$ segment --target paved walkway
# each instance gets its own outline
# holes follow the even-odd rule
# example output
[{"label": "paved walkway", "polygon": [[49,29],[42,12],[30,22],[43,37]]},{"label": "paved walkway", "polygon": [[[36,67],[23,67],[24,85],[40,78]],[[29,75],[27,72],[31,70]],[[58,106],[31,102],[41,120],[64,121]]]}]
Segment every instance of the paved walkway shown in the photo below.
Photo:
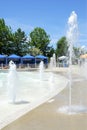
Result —
[{"label": "paved walkway", "polygon": [[47,102],[33,110],[22,117],[18,119],[6,127],[1,130],[87,130],[87,115],[86,113],[70,115],[65,113],[61,113],[60,114],[59,109],[63,104],[64,106],[64,99],[68,100],[67,99],[66,95],[63,94],[66,93],[67,93],[67,89],[64,89],[63,91],[53,98],[51,99]]}]

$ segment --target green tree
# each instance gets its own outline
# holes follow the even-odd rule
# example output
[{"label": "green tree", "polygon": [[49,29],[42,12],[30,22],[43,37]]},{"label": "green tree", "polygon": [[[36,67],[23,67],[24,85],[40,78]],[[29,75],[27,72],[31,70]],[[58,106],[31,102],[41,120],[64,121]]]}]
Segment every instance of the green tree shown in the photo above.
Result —
[{"label": "green tree", "polygon": [[0,54],[8,54],[9,49],[8,49],[12,39],[12,34],[11,27],[8,27],[5,23],[4,19],[0,19]]},{"label": "green tree", "polygon": [[68,50],[68,43],[66,39],[66,37],[63,37],[60,39],[59,40],[57,43],[56,54],[58,57],[61,56],[65,55],[66,57]]},{"label": "green tree", "polygon": [[26,43],[27,38],[24,31],[22,31],[19,27],[17,30],[13,35],[14,35],[14,38],[13,43],[14,41],[13,48],[13,53],[17,54],[18,55],[22,56],[28,52],[28,46],[29,46],[27,42]]},{"label": "green tree", "polygon": [[46,56],[50,58],[51,57],[52,57],[55,52],[55,48],[54,50],[53,46],[49,47],[48,48],[47,55]]},{"label": "green tree", "polygon": [[33,47],[35,48],[30,48],[29,51],[30,54],[34,56],[41,54],[42,54],[40,50],[40,49]]},{"label": "green tree", "polygon": [[50,38],[49,40],[50,36],[48,35],[47,34],[44,29],[40,28],[41,27],[37,27],[30,33],[30,37],[29,44],[31,47],[31,48],[35,48],[34,47],[39,49],[43,55],[46,55],[48,50],[48,46],[50,42]]}]

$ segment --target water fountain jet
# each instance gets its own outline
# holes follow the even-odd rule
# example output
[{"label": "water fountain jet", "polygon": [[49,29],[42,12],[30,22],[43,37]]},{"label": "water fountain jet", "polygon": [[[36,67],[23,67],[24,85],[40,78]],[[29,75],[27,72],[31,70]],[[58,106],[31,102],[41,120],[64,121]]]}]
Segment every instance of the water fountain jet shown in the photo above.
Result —
[{"label": "water fountain jet", "polygon": [[76,113],[74,114],[78,113],[87,112],[86,106],[85,108],[83,105],[78,106],[80,105],[73,105],[72,102],[72,88],[74,80],[73,81],[72,74],[72,59],[74,55],[73,52],[73,48],[76,43],[78,39],[78,28],[77,15],[74,10],[73,12],[72,10],[72,12],[68,20],[68,27],[67,36],[66,36],[69,46],[69,51],[68,49],[69,53],[69,64],[68,75],[69,83],[68,81],[69,91],[69,102],[68,106],[65,106],[61,108],[59,108],[59,111],[62,112],[70,114],[70,115]]},{"label": "water fountain jet", "polygon": [[8,94],[9,99],[11,103],[15,103],[17,94],[18,80],[18,76],[16,70],[16,66],[14,62],[12,61],[10,61],[9,64],[9,70],[7,78],[7,82]]},{"label": "water fountain jet", "polygon": [[53,72],[56,66],[56,59],[55,52],[52,57],[50,59],[49,69],[51,70],[50,75],[49,81],[52,83],[53,83]]},{"label": "water fountain jet", "polygon": [[39,65],[39,70],[40,78],[40,82],[43,78],[44,70],[44,62],[42,60]]}]

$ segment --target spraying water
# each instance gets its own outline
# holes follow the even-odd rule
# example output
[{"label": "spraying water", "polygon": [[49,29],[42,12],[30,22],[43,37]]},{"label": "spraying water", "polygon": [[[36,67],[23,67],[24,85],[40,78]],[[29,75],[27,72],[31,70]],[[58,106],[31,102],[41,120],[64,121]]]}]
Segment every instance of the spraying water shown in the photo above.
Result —
[{"label": "spraying water", "polygon": [[76,43],[78,39],[78,28],[77,15],[74,10],[73,12],[72,10],[72,12],[68,20],[68,26],[67,37],[66,35],[69,46],[69,64],[72,65],[72,58],[74,54],[73,53],[73,47]]},{"label": "spraying water", "polygon": [[54,52],[53,57],[53,67],[56,67],[56,56]]},{"label": "spraying water", "polygon": [[7,82],[8,92],[9,99],[11,103],[15,103],[17,94],[18,81],[17,83],[18,79],[17,73],[16,69],[16,66],[13,61],[10,61],[9,64],[9,70],[7,78]]},{"label": "spraying water", "polygon": [[77,15],[73,10],[68,20],[68,28],[67,35],[67,39],[69,46],[69,69],[68,73],[69,81],[69,106],[62,107],[62,109],[59,109],[59,111],[64,112],[71,114],[75,113],[82,112],[86,111],[86,108],[83,106],[72,105],[72,97],[71,99],[72,95],[71,96],[72,93],[71,92],[73,83],[72,74],[72,59],[74,55],[73,52],[73,47],[76,43],[78,39],[78,26],[77,19]]},{"label": "spraying water", "polygon": [[69,46],[69,74],[68,72],[69,76],[69,107],[71,112],[71,94],[72,80],[72,67],[71,69],[72,65],[72,59],[74,54],[73,53],[73,47],[76,42],[77,42],[78,36],[78,26],[77,19],[77,15],[73,10],[68,20],[68,25],[67,38]]},{"label": "spraying water", "polygon": [[87,79],[87,59],[84,59],[84,60],[81,66],[80,67],[80,72],[86,81]]},{"label": "spraying water", "polygon": [[55,52],[52,57],[51,56],[50,61],[49,68],[53,70],[56,66],[56,59]]},{"label": "spraying water", "polygon": [[42,80],[42,78],[44,71],[44,64],[42,60],[39,65],[39,70],[40,76],[40,80]]},{"label": "spraying water", "polygon": [[49,82],[52,83],[53,83],[53,71],[52,73],[54,65],[53,62],[54,64],[53,59],[53,57],[50,58],[50,63],[49,67],[51,71],[50,73]]},{"label": "spraying water", "polygon": [[76,43],[78,38],[78,26],[77,19],[77,15],[74,10],[73,12],[72,10],[72,12],[68,20],[68,28],[67,35],[67,39],[69,46],[69,73],[68,71],[69,79],[69,110],[71,113],[71,109],[72,101],[71,96],[72,82],[72,59],[74,55],[73,52],[73,47]]},{"label": "spraying water", "polygon": [[50,64],[49,65],[50,71],[51,69],[49,81],[50,81],[52,84],[54,80],[53,77],[53,71],[56,66],[56,59],[55,52],[51,58],[50,59]]}]

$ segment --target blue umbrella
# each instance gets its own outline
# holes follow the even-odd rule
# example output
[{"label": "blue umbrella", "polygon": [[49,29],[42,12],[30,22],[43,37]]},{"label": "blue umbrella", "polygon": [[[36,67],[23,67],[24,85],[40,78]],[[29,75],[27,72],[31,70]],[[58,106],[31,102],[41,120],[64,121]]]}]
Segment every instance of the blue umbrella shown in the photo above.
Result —
[{"label": "blue umbrella", "polygon": [[34,58],[43,59],[47,59],[47,57],[43,55],[38,55]]},{"label": "blue umbrella", "polygon": [[2,55],[0,53],[0,59],[6,58],[8,56]]},{"label": "blue umbrella", "polygon": [[46,65],[48,62],[48,58],[46,56],[42,55],[38,55],[34,58],[36,58],[36,63],[39,64],[42,59]]},{"label": "blue umbrella", "polygon": [[28,54],[22,57],[22,61],[21,62],[25,64],[29,63],[30,64],[35,64],[35,57]]},{"label": "blue umbrella", "polygon": [[21,57],[15,54],[13,54],[7,57],[10,59],[20,59]]},{"label": "blue umbrella", "polygon": [[1,55],[0,53],[0,65],[1,63],[6,64],[7,63],[6,58],[8,56],[4,55]]},{"label": "blue umbrella", "polygon": [[21,58],[26,59],[34,59],[36,57],[26,54],[28,55],[26,55]]},{"label": "blue umbrella", "polygon": [[13,61],[17,64],[21,63],[21,57],[15,54],[13,54],[7,57],[7,59],[8,63],[11,59]]}]

